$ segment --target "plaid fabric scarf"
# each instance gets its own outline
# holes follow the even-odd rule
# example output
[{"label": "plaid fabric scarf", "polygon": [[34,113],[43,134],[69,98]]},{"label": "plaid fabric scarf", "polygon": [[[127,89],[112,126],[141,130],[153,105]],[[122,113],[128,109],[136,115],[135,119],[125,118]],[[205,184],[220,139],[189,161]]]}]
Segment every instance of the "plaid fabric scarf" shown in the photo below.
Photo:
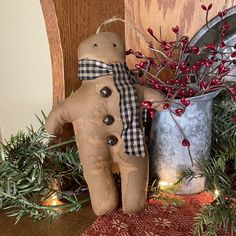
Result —
[{"label": "plaid fabric scarf", "polygon": [[140,121],[139,104],[138,95],[133,83],[130,72],[126,64],[122,63],[106,64],[100,61],[87,59],[83,59],[79,61],[79,80],[93,80],[100,76],[109,75],[113,75],[113,80],[116,88],[120,95],[120,112],[123,125],[123,130],[121,136],[124,141],[124,152],[129,155],[136,156],[140,156],[144,157],[145,155],[144,143],[142,130],[140,128]]}]

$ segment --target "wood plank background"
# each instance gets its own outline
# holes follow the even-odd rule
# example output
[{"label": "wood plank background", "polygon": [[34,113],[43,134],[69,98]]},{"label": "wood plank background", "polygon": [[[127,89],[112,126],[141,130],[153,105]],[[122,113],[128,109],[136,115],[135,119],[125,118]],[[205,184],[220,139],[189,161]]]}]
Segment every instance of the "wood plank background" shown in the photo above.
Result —
[{"label": "wood plank background", "polygon": [[[207,6],[211,3],[214,4],[212,8],[209,15],[209,19],[210,19],[223,9],[231,7],[236,5],[236,0],[125,0],[125,19],[130,22],[143,32],[146,32],[147,28],[150,27],[159,35],[159,29],[161,25],[162,36],[163,40],[175,40],[175,34],[171,30],[172,27],[179,26],[180,28],[180,34],[188,35],[190,37],[194,36],[194,35],[205,23],[205,13],[200,6],[203,4]],[[143,43],[138,39],[136,34],[133,30],[126,26],[125,30],[126,46],[128,49],[131,48],[135,50],[146,52],[146,49]],[[135,57],[128,57],[128,63],[130,67],[134,67],[135,61]],[[145,34],[148,36],[148,33]]]}]

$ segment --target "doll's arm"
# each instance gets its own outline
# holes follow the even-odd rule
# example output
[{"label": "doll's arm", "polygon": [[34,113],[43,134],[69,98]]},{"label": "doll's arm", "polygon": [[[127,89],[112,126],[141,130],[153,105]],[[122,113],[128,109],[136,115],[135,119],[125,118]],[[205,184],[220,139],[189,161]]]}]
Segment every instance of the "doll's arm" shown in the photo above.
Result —
[{"label": "doll's arm", "polygon": [[151,88],[146,87],[138,85],[137,84],[137,89],[139,94],[142,95],[139,97],[143,100],[141,101],[151,101],[149,102],[157,101],[153,104],[153,108],[156,110],[160,110],[159,111],[163,110],[163,105],[162,100],[163,102],[164,97],[161,93]]},{"label": "doll's arm", "polygon": [[59,132],[65,123],[71,122],[71,120],[69,112],[66,106],[66,99],[65,101],[57,105],[56,106],[56,107],[51,110],[46,121],[46,131],[50,134],[55,135],[59,134]]}]

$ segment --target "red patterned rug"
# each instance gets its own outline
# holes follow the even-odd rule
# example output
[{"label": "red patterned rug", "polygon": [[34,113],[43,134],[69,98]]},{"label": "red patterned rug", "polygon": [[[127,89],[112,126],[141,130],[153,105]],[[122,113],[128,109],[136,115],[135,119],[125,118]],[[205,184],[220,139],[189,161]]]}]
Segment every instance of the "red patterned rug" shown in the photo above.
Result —
[{"label": "red patterned rug", "polygon": [[[92,226],[85,231],[81,236],[191,236],[193,235],[192,231],[193,227],[195,214],[200,211],[201,205],[210,203],[212,199],[211,195],[205,192],[199,194],[187,196],[178,196],[178,198],[184,200],[183,205],[179,206],[168,205],[168,206],[162,204],[158,201],[151,202],[150,206],[143,211],[139,213],[133,214],[123,214],[122,210],[118,210],[100,217],[94,222]],[[224,232],[219,232],[218,236],[228,236]]]}]

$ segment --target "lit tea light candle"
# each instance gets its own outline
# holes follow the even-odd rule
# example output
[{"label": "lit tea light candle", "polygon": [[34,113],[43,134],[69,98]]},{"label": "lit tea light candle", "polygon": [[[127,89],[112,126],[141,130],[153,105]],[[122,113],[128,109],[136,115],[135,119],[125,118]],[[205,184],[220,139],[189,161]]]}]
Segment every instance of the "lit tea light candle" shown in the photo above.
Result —
[{"label": "lit tea light candle", "polygon": [[65,203],[59,200],[56,193],[53,194],[47,199],[41,203],[42,205],[47,206],[57,206],[65,204]]},{"label": "lit tea light candle", "polygon": [[159,181],[158,186],[159,184],[160,189],[162,189],[173,186],[173,183],[171,183],[164,181]]}]

